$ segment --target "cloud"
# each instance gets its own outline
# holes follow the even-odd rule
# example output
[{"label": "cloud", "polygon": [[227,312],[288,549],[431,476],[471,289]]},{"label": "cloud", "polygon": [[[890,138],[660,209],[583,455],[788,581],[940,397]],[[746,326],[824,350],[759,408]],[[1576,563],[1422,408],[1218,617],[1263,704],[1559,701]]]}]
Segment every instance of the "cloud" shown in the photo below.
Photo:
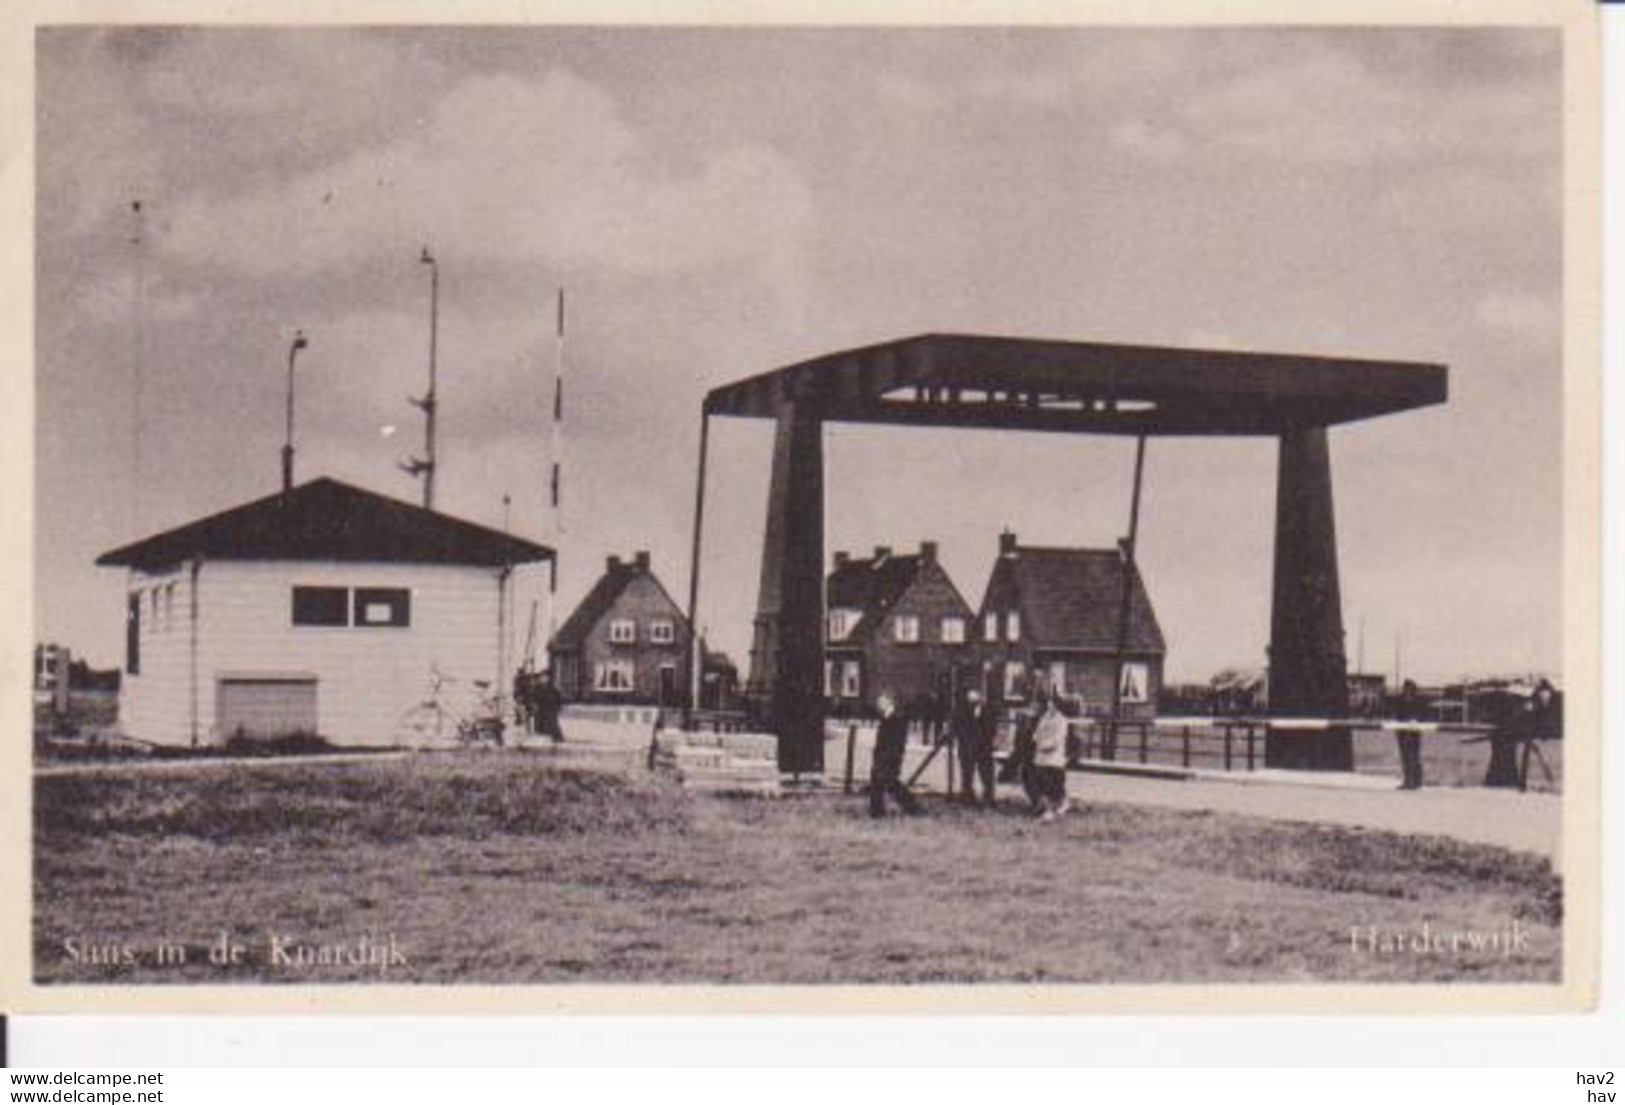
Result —
[{"label": "cloud", "polygon": [[1140,119],[1124,119],[1113,125],[1108,138],[1114,147],[1139,155],[1153,161],[1174,161],[1190,150],[1190,140],[1176,129],[1155,126]]},{"label": "cloud", "polygon": [[430,241],[442,256],[510,264],[601,267],[613,272],[664,273],[726,262],[764,263],[781,277],[795,270],[814,215],[809,192],[789,162],[767,146],[741,145],[715,152],[689,173],[661,165],[612,99],[573,73],[557,68],[538,80],[505,75],[471,77],[452,89],[422,127],[332,164],[226,198],[192,200],[176,213],[167,248],[195,262],[259,276],[307,274],[344,269]]},{"label": "cloud", "polygon": [[1348,167],[1375,161],[1435,161],[1450,158],[1542,158],[1550,156],[1557,140],[1555,82],[1544,89],[1534,80],[1517,85],[1431,89],[1418,82],[1404,83],[1374,72],[1353,55],[1328,49],[1311,50],[1293,63],[1270,70],[1242,74],[1192,95],[1178,111],[1183,128],[1213,145],[1290,164]]},{"label": "cloud", "polygon": [[1486,293],[1474,306],[1474,317],[1478,324],[1500,336],[1512,337],[1529,342],[1555,342],[1560,338],[1562,321],[1561,300],[1556,293],[1538,293],[1503,289]]},{"label": "cloud", "polygon": [[[239,125],[252,125],[255,118],[274,117],[284,131],[332,125],[335,119],[374,111],[370,99],[399,80],[402,68],[394,51],[364,32],[340,29],[274,32],[216,29],[168,37],[161,64],[143,68],[142,89],[149,107],[210,118],[229,113]],[[322,112],[302,112],[299,128],[287,128],[285,113],[316,100],[323,104]]]}]

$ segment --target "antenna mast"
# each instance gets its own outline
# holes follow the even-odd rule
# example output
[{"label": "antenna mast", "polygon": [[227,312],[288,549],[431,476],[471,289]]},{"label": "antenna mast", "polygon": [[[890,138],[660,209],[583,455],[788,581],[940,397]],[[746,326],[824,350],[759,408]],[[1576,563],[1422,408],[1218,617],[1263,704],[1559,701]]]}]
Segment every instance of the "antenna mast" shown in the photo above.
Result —
[{"label": "antenna mast", "polygon": [[430,267],[429,379],[427,393],[422,397],[409,397],[408,402],[425,413],[425,449],[423,458],[413,457],[399,466],[409,474],[423,479],[423,507],[429,510],[434,510],[434,490],[437,465],[436,448],[438,291],[438,262],[425,244],[418,261]]},{"label": "antenna mast", "polygon": [[142,460],[145,325],[146,303],[145,212],[142,199],[136,198],[130,204],[132,219],[131,241],[134,261],[132,312],[132,425],[131,478],[133,489],[131,497],[132,532],[140,532],[142,525]]}]

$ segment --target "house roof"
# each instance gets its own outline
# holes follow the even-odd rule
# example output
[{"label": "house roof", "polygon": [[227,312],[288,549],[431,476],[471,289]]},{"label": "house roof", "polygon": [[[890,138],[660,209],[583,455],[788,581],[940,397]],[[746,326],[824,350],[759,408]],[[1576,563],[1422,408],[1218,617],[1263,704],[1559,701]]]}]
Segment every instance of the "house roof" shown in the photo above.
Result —
[{"label": "house roof", "polygon": [[918,576],[921,560],[918,554],[886,555],[867,558],[853,558],[837,564],[826,579],[826,603],[828,609],[844,608],[861,611],[861,617],[846,636],[849,641],[872,632]]},{"label": "house roof", "polygon": [[[631,562],[610,558],[602,575],[554,635],[551,647],[556,650],[579,649],[597,624],[614,606],[629,585],[639,577],[647,576],[678,612],[678,622],[683,623],[680,610],[653,572],[646,557],[641,554]],[[679,640],[686,639],[686,628],[679,624]]]},{"label": "house roof", "polygon": [[[989,598],[1005,587],[1013,587],[1023,616],[1022,636],[1036,648],[1116,650],[1125,560],[1117,549],[1050,548],[1019,546],[1010,554],[1000,556],[989,584]],[[1166,652],[1166,645],[1142,579],[1136,569],[1131,586],[1127,652]]]},{"label": "house roof", "polygon": [[106,552],[96,560],[97,565],[160,569],[196,557],[231,560],[312,560],[373,561],[448,565],[497,566],[552,559],[555,551],[536,543],[327,478],[320,478]]}]

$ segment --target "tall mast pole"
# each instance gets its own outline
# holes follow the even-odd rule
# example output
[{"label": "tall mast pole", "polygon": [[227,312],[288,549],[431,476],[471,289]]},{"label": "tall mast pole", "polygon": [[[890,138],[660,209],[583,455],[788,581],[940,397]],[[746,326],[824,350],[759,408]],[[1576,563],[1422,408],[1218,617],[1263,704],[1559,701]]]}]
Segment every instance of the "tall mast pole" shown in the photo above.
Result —
[{"label": "tall mast pole", "polygon": [[424,508],[433,511],[437,462],[436,439],[437,391],[438,263],[425,245],[419,261],[430,266],[431,286],[429,345],[429,387],[423,405],[426,417],[424,488]]},{"label": "tall mast pole", "polygon": [[421,398],[409,397],[408,401],[425,414],[425,444],[423,457],[412,457],[399,465],[410,476],[423,478],[423,507],[433,511],[435,478],[437,465],[436,445],[438,293],[438,262],[425,244],[418,261],[430,267],[429,381],[427,393]]},{"label": "tall mast pole", "polygon": [[132,423],[131,478],[133,489],[131,496],[132,532],[139,532],[142,526],[142,463],[144,363],[145,356],[145,213],[142,199],[131,201],[132,227],[131,241],[134,257],[134,282],[132,304]]}]

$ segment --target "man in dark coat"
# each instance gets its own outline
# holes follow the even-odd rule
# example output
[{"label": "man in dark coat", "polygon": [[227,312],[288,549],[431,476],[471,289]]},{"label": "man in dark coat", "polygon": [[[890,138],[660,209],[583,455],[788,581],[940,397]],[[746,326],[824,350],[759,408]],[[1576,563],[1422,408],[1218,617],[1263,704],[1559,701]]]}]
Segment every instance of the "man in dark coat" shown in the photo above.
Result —
[{"label": "man in dark coat", "polygon": [[[1396,728],[1396,737],[1402,768],[1402,781],[1399,788],[1405,790],[1420,789],[1423,784],[1423,770],[1420,745],[1421,739],[1420,728]],[[1394,707],[1394,719],[1400,722],[1416,722],[1424,719],[1424,706],[1415,681],[1406,679]]]},{"label": "man in dark coat", "polygon": [[908,734],[908,719],[897,708],[895,700],[889,692],[882,692],[877,699],[880,720],[872,756],[869,789],[869,810],[872,817],[884,817],[886,810],[886,797],[890,794],[905,815],[914,815],[921,812],[920,805],[902,781],[902,769]]},{"label": "man in dark coat", "polygon": [[560,719],[562,704],[561,696],[554,685],[551,672],[544,669],[531,680],[528,710],[533,726],[533,731],[549,737],[555,744],[564,742]]},{"label": "man in dark coat", "polygon": [[992,709],[983,701],[980,692],[974,688],[967,691],[953,721],[953,733],[959,758],[962,799],[969,804],[976,803],[975,780],[980,776],[985,804],[989,807],[995,806],[995,774],[994,751],[996,719]]}]

